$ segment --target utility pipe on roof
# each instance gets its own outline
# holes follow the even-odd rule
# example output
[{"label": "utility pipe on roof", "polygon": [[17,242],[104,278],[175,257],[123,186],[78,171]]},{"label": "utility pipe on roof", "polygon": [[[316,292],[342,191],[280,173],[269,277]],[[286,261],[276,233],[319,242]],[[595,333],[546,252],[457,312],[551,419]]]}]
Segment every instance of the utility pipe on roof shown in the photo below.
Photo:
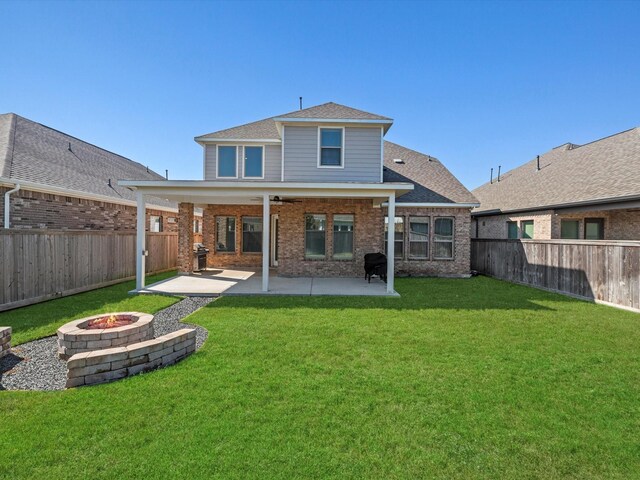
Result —
[{"label": "utility pipe on roof", "polygon": [[4,221],[3,225],[6,229],[10,228],[10,198],[11,194],[18,192],[21,188],[19,183],[17,183],[14,188],[6,192],[4,198]]}]

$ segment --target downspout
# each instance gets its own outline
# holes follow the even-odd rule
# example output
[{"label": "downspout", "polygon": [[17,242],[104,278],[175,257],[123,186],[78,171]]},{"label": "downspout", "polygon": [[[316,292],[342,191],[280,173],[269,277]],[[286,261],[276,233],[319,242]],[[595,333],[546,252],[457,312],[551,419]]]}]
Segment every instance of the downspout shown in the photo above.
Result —
[{"label": "downspout", "polygon": [[5,229],[10,228],[10,198],[11,194],[18,192],[20,189],[20,183],[16,183],[14,188],[6,192],[4,196],[4,221],[3,225]]}]

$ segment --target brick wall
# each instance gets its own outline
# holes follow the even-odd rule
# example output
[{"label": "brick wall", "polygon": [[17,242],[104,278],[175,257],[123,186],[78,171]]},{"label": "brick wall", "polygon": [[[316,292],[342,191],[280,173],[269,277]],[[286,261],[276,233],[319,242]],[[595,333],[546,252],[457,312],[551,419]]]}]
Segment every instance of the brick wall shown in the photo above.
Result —
[{"label": "brick wall", "polygon": [[0,358],[6,355],[10,352],[11,346],[11,339],[12,327],[0,327]]},{"label": "brick wall", "polygon": [[[304,276],[309,275],[332,276],[364,276],[364,254],[382,251],[383,245],[383,214],[381,208],[373,208],[371,199],[306,199],[302,202],[280,206],[279,259],[278,273],[287,276]],[[332,260],[333,244],[333,214],[354,214],[354,254],[352,260]],[[327,223],[326,228],[327,233],[325,242],[326,256],[325,260],[305,260],[305,214],[325,214]]]},{"label": "brick wall", "polygon": [[194,211],[194,207],[193,203],[180,203],[178,215],[178,268],[180,273],[188,273],[193,271],[194,257],[193,252],[194,234],[193,229]]},{"label": "brick wall", "polygon": [[[132,231],[136,231],[136,207],[117,204],[24,190],[11,194],[11,227],[21,229],[85,230]],[[170,232],[177,232],[177,222],[169,219],[178,219],[175,212],[147,209],[146,227],[149,231],[150,215],[162,216],[163,231]],[[9,189],[2,187],[0,193],[0,226],[4,227],[4,193]]]},{"label": "brick wall", "polygon": [[[507,221],[514,221],[518,223],[518,231],[520,236],[520,221],[534,220],[534,239],[552,239],[552,218],[554,214],[552,210],[547,210],[525,214],[509,215],[502,215],[482,216],[474,218],[474,223],[471,227],[471,234],[473,238],[490,239],[504,239],[508,238],[507,231]],[[475,222],[477,222],[477,231],[476,226]]]},{"label": "brick wall", "polygon": [[[325,276],[359,276],[364,274],[364,254],[384,251],[384,217],[386,209],[374,208],[370,199],[305,199],[296,203],[271,206],[271,213],[279,216],[279,255],[278,274],[288,276],[320,275]],[[262,205],[210,205],[205,209],[203,219],[203,242],[210,252],[207,258],[207,267],[261,267],[263,256],[259,253],[242,254],[242,216],[262,216]],[[398,206],[396,210],[397,216],[404,216],[415,215],[430,217],[430,226],[437,216],[453,217],[455,231],[454,260],[436,260],[432,258],[425,260],[409,260],[408,255],[408,222],[405,229],[405,259],[396,261],[396,270],[399,275],[467,275],[470,270],[470,209],[417,209]],[[354,214],[354,256],[352,260],[333,259],[333,214]],[[305,214],[325,214],[327,223],[325,241],[326,259],[313,260],[305,259]],[[236,218],[235,241],[235,252],[219,252],[216,248],[216,216],[230,216]]]},{"label": "brick wall", "polygon": [[[404,217],[404,228],[403,259],[395,258],[395,270],[397,276],[461,276],[468,275],[470,271],[470,228],[471,218],[469,209],[462,208],[458,209],[448,208],[402,208],[400,204],[396,204],[396,217]],[[454,255],[452,260],[433,259],[433,248],[434,220],[439,217],[448,217],[454,219]],[[429,229],[430,235],[429,239],[428,258],[411,260],[409,253],[409,216],[429,217]]]},{"label": "brick wall", "polygon": [[502,239],[507,238],[507,221],[515,221],[519,222],[523,220],[534,220],[534,239],[561,239],[561,220],[579,220],[579,239],[584,239],[584,218],[602,218],[604,222],[604,240],[640,240],[640,209],[629,209],[627,210],[611,210],[580,212],[567,214],[560,211],[556,214],[553,210],[549,210],[517,215],[499,215],[474,217],[471,227],[471,238],[476,238],[476,222],[478,234],[477,238]]}]

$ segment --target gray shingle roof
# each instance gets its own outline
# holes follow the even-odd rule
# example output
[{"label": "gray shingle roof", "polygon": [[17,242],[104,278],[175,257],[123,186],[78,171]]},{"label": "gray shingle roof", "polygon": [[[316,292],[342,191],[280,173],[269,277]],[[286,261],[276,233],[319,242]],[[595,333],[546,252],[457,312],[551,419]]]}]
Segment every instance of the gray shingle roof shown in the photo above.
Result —
[{"label": "gray shingle roof", "polygon": [[196,137],[196,141],[204,137],[210,138],[229,139],[279,139],[280,135],[276,126],[275,118],[303,118],[326,119],[357,120],[383,120],[391,122],[390,118],[378,115],[330,102],[324,104],[299,110],[234,127],[214,132]]},{"label": "gray shingle roof", "polygon": [[[397,203],[478,203],[475,197],[448,170],[438,159],[390,142],[384,141],[384,165],[383,178],[385,182],[409,182],[414,184],[414,190],[403,195],[397,199]],[[400,159],[404,163],[395,163],[395,159]]]},{"label": "gray shingle roof", "polygon": [[474,213],[493,211],[508,211],[542,208],[580,202],[596,202],[600,200],[636,196],[640,196],[640,128],[634,128],[584,145],[564,144],[540,156],[541,169],[537,171],[535,158],[528,162],[502,175],[500,182],[487,183],[472,191],[482,204]]},{"label": "gray shingle roof", "polygon": [[[92,194],[111,197],[115,200],[135,200],[135,193],[128,189],[117,185],[117,181],[122,179],[139,180],[164,180],[162,176],[131,160],[95,146],[56,130],[14,114],[10,113],[0,115],[0,176],[16,181],[29,182]],[[150,197],[149,202],[159,206],[176,207],[174,203]]]},{"label": "gray shingle roof", "polygon": [[295,111],[276,117],[277,118],[303,118],[326,119],[343,119],[366,120],[384,120],[393,121],[388,117],[382,116],[331,102]]}]

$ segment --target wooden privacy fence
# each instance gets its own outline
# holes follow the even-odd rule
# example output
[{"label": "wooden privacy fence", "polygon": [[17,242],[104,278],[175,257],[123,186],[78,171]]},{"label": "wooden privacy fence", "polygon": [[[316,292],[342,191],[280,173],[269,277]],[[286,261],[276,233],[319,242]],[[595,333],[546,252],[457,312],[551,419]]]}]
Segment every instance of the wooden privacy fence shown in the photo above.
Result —
[{"label": "wooden privacy fence", "polygon": [[[115,283],[135,276],[136,234],[127,232],[16,230],[0,230],[0,311],[26,305]],[[147,233],[146,247],[149,252],[146,262],[146,272],[151,273],[176,268],[178,243],[177,233]]]},{"label": "wooden privacy fence", "polygon": [[636,309],[640,309],[640,242],[628,241],[549,240],[512,240],[472,239],[471,256],[472,269],[484,274],[512,282],[519,283],[610,304]]}]

